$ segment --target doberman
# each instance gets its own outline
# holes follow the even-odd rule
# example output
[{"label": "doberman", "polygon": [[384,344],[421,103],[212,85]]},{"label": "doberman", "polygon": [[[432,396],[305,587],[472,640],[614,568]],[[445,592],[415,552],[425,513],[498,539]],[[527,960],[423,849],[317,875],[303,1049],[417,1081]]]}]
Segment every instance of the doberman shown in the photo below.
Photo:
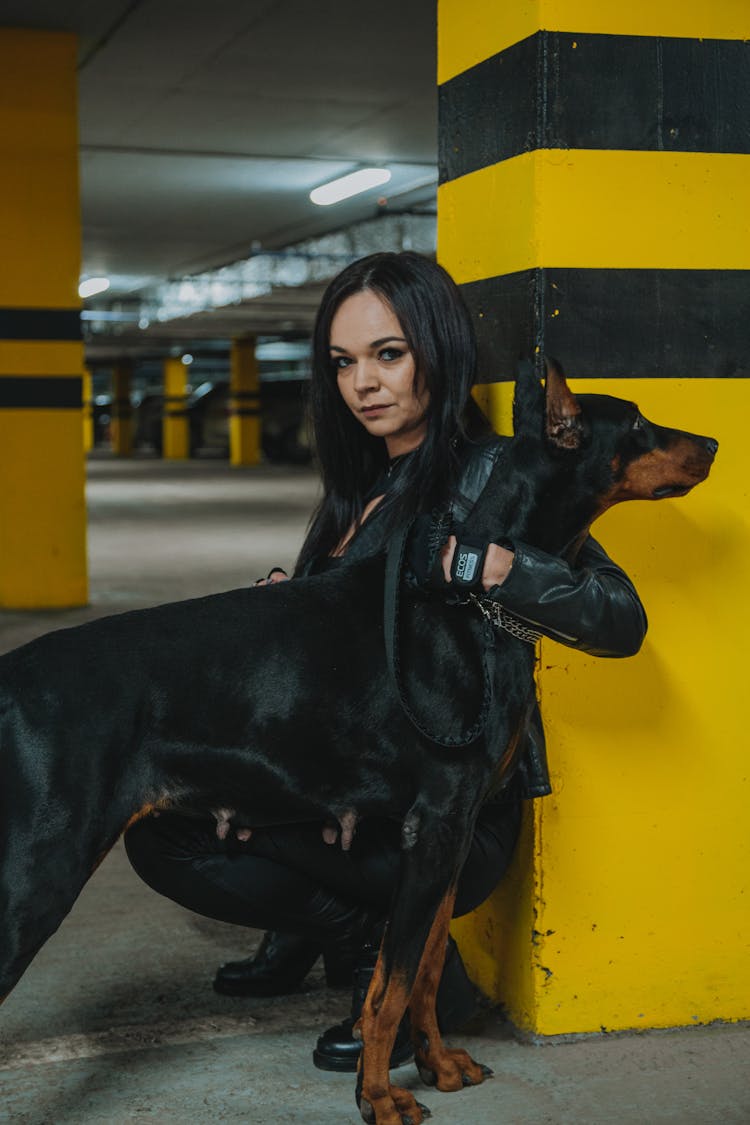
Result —
[{"label": "doberman", "polygon": [[[401,583],[397,653],[399,688],[385,652],[383,621],[384,559],[379,555],[331,573],[258,589],[249,588],[120,615],[48,634],[0,658],[0,831],[2,838],[0,996],[8,994],[43,943],[57,929],[92,872],[126,826],[151,811],[168,807],[214,813],[220,832],[268,824],[337,818],[348,835],[357,816],[388,816],[402,822],[401,874],[361,1024],[363,1048],[356,1094],[364,1120],[377,1125],[418,1125],[429,1112],[408,1091],[390,1085],[388,1067],[395,1032],[408,1005],[419,1074],[445,1092],[480,1083],[491,1073],[463,1051],[444,1047],[436,1023],[435,1004],[456,883],[480,803],[509,770],[533,684],[534,647],[508,632],[493,629],[495,702],[486,708],[488,624],[476,607],[451,605],[447,598]],[[593,520],[618,501],[683,495],[707,476],[717,448],[715,440],[653,425],[629,402],[602,395],[572,395],[558,366],[552,363],[544,387],[532,370],[516,383],[514,430],[469,521],[474,538],[515,538],[572,561]],[[467,734],[464,716],[483,713],[483,721]],[[442,734],[442,743],[423,732],[427,725]]]}]

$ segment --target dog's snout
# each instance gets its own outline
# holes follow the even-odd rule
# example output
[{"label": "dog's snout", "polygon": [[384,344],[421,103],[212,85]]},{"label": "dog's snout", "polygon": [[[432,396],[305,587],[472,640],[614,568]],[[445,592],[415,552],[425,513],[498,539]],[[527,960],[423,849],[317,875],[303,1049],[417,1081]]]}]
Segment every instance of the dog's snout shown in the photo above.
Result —
[{"label": "dog's snout", "polygon": [[705,438],[705,444],[708,451],[712,457],[716,455],[719,447],[718,441],[712,438]]}]

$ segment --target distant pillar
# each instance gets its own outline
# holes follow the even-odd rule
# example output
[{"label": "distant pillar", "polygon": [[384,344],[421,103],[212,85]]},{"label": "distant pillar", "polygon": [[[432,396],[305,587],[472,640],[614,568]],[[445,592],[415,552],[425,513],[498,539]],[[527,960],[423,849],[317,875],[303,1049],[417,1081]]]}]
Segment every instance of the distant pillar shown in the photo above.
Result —
[{"label": "distant pillar", "polygon": [[0,134],[3,138],[0,177],[0,243],[2,250],[0,285],[0,608],[66,607],[87,603],[86,528],[82,439],[82,350],[77,286],[80,273],[80,242],[76,98],[76,38],[71,34],[20,30],[0,30]]},{"label": "distant pillar", "polygon": [[539,681],[555,793],[528,806],[519,850],[507,879],[487,905],[454,926],[473,974],[522,1027],[542,1035],[693,1024],[750,1018],[750,983],[747,807],[750,799],[744,702],[750,605],[745,595],[750,542],[747,508],[750,348],[750,8],[734,0],[616,4],[553,0],[516,4],[485,0],[439,0],[440,186],[438,192],[438,257],[460,284],[478,331],[483,381],[500,381],[486,402],[498,428],[509,429],[513,378],[520,353],[558,357],[577,389],[633,399],[655,421],[719,438],[721,446],[711,478],[685,500],[619,506],[595,525],[594,534],[635,581],[650,618],[649,636],[637,658],[604,661],[543,640]]},{"label": "distant pillar", "polygon": [[180,358],[170,357],[163,361],[164,408],[163,421],[163,458],[169,460],[181,460],[189,458],[190,448],[189,419],[186,406],[187,401],[186,378],[187,369]]},{"label": "distant pillar", "polygon": [[112,377],[111,438],[113,451],[117,456],[128,457],[132,455],[133,445],[133,412],[131,398],[132,364],[128,361],[121,361],[114,366]]},{"label": "distant pillar", "polygon": [[85,454],[90,452],[95,445],[94,422],[93,380],[89,369],[84,368],[82,377],[83,395],[83,448]]},{"label": "distant pillar", "polygon": [[256,342],[255,337],[246,337],[232,340],[230,378],[230,462],[234,466],[259,464],[262,458],[259,368],[255,352]]}]

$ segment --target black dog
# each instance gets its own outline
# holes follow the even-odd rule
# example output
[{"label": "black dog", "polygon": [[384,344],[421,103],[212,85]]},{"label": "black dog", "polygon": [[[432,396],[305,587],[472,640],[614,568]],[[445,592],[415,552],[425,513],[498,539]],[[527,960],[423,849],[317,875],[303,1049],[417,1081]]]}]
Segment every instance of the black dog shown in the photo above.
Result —
[{"label": "black dog", "polygon": [[[8,993],[40,947],[59,925],[99,861],[130,822],[158,807],[187,807],[217,814],[219,830],[336,817],[348,835],[357,816],[395,816],[403,825],[403,863],[381,955],[363,1014],[363,1059],[357,1087],[362,1116],[378,1125],[418,1124],[426,1113],[409,1092],[389,1085],[388,1064],[395,1032],[408,1003],[421,1078],[446,1091],[481,1082],[489,1072],[462,1051],[444,1048],[435,1021],[435,1000],[455,887],[479,804],[508,769],[533,686],[533,648],[509,633],[495,631],[494,672],[488,668],[487,623],[476,607],[450,605],[442,595],[401,588],[400,640],[391,656],[403,684],[403,699],[389,668],[383,631],[384,560],[379,556],[324,575],[259,589],[251,588],[128,614],[53,633],[0,658],[0,830],[2,837],[0,997]],[[573,559],[592,521],[620,500],[683,495],[708,475],[717,442],[652,425],[628,402],[597,395],[573,397],[555,365],[550,366],[545,391],[533,373],[518,381],[515,410],[515,431],[470,519],[470,532],[484,540],[506,536]],[[414,725],[441,733],[442,746]],[[467,733],[464,714],[481,716]]]}]

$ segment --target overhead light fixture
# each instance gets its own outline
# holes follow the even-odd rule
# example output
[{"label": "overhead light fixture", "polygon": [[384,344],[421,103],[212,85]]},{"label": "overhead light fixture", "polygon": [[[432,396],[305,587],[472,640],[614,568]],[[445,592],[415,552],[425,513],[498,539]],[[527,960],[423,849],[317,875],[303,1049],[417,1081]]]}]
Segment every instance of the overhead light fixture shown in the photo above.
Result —
[{"label": "overhead light fixture", "polygon": [[106,291],[110,286],[110,282],[108,278],[104,277],[93,277],[80,282],[78,290],[80,298],[87,298]]},{"label": "overhead light fixture", "polygon": [[333,204],[377,186],[387,183],[391,178],[392,174],[387,168],[365,168],[336,179],[318,187],[310,192],[310,200],[317,205],[325,206]]}]

